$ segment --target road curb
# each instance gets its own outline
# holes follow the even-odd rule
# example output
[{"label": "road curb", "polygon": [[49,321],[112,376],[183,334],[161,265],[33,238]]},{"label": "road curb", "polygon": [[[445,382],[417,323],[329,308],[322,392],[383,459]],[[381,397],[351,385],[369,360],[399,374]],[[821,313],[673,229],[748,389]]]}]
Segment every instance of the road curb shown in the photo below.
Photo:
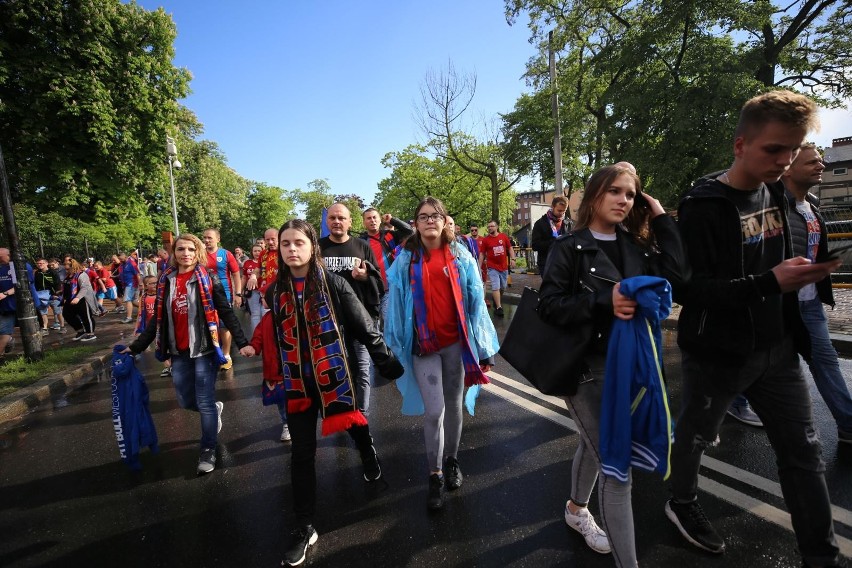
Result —
[{"label": "road curb", "polygon": [[13,421],[38,407],[38,406],[56,396],[68,393],[91,381],[95,375],[107,368],[112,354],[112,348],[102,354],[92,354],[80,365],[70,370],[59,371],[0,399],[0,431],[5,430],[9,422]]}]

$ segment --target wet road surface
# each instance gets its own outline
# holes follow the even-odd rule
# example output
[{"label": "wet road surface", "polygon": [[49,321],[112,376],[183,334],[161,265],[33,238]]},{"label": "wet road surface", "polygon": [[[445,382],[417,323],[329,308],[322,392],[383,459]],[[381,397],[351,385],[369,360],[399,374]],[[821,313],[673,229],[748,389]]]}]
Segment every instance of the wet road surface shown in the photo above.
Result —
[{"label": "wet road surface", "polygon": [[[178,409],[170,379],[158,377],[161,366],[148,351],[137,361],[147,380],[162,451],[158,455],[142,452],[143,472],[133,474],[120,462],[112,426],[110,384],[107,376],[36,411],[15,428],[0,435],[0,566],[280,566],[290,522],[289,446],[279,442],[280,420],[275,409],[260,404],[261,358],[235,358],[234,370],[220,374],[217,397],[225,403],[216,472],[196,478],[199,430],[198,415]],[[612,558],[593,553],[562,519],[577,435],[562,402],[539,394],[504,362],[495,367],[492,384],[481,394],[474,417],[466,416],[459,459],[465,479],[462,489],[448,494],[444,510],[430,514],[426,508],[427,471],[420,418],[400,416],[400,395],[391,383],[374,388],[371,427],[382,462],[384,479],[369,485],[362,480],[359,456],[347,434],[335,435],[318,441],[318,543],[308,551],[308,566],[387,567],[451,566],[612,567]],[[717,530],[725,537],[728,551],[722,556],[706,555],[684,542],[662,512],[668,491],[658,475],[634,471],[633,503],[640,565],[648,567],[705,567],[793,568],[800,564],[775,473],[774,456],[763,432],[728,419],[720,432],[722,445],[707,452],[701,474],[702,504]],[[835,424],[812,387],[840,547],[852,557],[852,446],[837,447]],[[679,358],[671,335],[667,336],[666,364],[673,413],[679,408],[680,385]],[[507,305],[507,319],[496,321],[501,335],[515,308]],[[852,364],[844,359],[844,372],[849,378]],[[596,493],[590,507],[597,513]]]}]

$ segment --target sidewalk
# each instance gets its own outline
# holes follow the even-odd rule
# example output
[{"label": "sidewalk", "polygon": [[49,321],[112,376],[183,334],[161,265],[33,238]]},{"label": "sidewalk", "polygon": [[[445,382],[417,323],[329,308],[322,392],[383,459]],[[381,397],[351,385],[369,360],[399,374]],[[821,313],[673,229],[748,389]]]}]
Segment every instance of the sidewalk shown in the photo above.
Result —
[{"label": "sidewalk", "polygon": [[[72,390],[87,382],[100,372],[107,372],[113,346],[118,343],[130,343],[134,336],[135,323],[122,324],[120,320],[126,315],[111,313],[96,319],[95,332],[97,339],[87,344],[101,347],[98,351],[80,360],[78,365],[50,375],[25,388],[0,399],[0,433],[7,428],[8,423],[35,408],[42,403]],[[64,335],[51,329],[50,334],[42,337],[43,347],[45,352],[79,344],[73,340],[75,330],[69,325]],[[19,328],[15,328],[14,347],[8,356],[20,355],[23,351]]]}]

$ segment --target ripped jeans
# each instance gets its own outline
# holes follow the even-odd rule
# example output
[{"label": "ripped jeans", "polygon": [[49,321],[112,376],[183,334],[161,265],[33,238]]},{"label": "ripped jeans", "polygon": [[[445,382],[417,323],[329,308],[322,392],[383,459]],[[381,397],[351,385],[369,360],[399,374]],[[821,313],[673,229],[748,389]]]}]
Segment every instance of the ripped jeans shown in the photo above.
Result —
[{"label": "ripped jeans", "polygon": [[683,351],[683,395],[681,412],[676,426],[671,458],[671,491],[676,502],[689,502],[697,499],[698,473],[703,452],[715,440],[728,408],[738,393],[746,395],[753,409],[762,420],[769,440],[776,454],[781,487],[785,502],[790,513],[800,553],[807,564],[819,566],[835,562],[839,552],[834,535],[829,497],[824,477],[825,465],[821,458],[821,447],[813,422],[809,389],[802,373],[792,338],[788,335],[784,340],[766,350],[756,351],[741,365],[733,365],[722,357],[709,360],[697,358]]}]

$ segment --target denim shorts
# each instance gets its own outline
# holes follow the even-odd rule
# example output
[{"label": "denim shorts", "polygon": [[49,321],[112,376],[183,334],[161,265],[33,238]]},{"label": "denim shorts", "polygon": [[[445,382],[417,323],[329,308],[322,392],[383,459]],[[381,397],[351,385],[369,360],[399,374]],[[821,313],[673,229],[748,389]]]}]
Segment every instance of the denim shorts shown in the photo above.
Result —
[{"label": "denim shorts", "polygon": [[16,317],[15,314],[0,314],[0,335],[12,335],[14,331]]},{"label": "denim shorts", "polygon": [[502,290],[507,287],[508,277],[508,271],[500,271],[489,267],[487,271],[492,290]]},{"label": "denim shorts", "polygon": [[123,298],[124,302],[131,302],[135,301],[137,287],[130,285],[125,285],[124,293]]}]

